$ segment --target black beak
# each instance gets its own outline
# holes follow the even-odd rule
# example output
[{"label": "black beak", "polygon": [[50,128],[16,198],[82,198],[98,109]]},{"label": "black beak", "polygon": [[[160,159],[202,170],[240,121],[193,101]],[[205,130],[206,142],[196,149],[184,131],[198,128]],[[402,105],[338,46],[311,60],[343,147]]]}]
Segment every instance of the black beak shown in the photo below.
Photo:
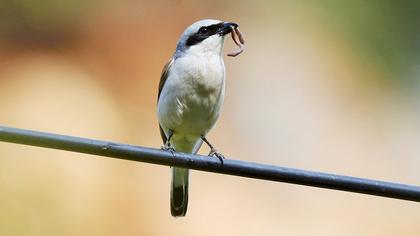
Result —
[{"label": "black beak", "polygon": [[223,36],[228,34],[232,31],[232,27],[235,28],[239,27],[238,26],[238,24],[231,22],[224,22],[220,28],[218,32],[219,35]]}]

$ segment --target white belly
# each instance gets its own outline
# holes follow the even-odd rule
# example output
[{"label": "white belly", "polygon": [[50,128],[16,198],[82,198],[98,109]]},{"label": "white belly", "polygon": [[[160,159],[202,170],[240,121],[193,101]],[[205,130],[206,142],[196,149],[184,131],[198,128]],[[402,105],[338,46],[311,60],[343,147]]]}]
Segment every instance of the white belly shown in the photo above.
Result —
[{"label": "white belly", "polygon": [[[195,57],[188,58],[184,57],[176,60],[172,66],[169,75],[163,88],[158,103],[158,118],[161,125],[166,133],[170,128],[174,132],[173,141],[175,147],[181,143],[191,146],[195,146],[201,135],[206,135],[214,125],[219,115],[224,96],[225,80],[225,71],[223,62],[220,57],[211,58],[210,60],[199,60]],[[190,149],[191,147],[175,148],[178,151],[182,151],[178,149]],[[190,150],[181,150],[184,151],[192,151]]]}]

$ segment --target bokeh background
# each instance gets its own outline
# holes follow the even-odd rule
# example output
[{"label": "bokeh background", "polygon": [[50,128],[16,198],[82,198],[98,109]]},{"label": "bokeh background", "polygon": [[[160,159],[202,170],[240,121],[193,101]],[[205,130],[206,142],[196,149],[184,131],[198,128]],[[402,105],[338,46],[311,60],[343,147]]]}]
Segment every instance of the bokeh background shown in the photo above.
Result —
[{"label": "bokeh background", "polygon": [[[247,42],[245,53],[235,58],[225,58],[228,78],[225,102],[221,118],[208,138],[228,157],[244,160],[420,185],[420,5],[417,0],[347,1],[322,0],[318,1],[158,1],[2,0],[0,4],[0,124],[11,126],[153,147],[161,147],[156,114],[156,95],[161,69],[174,50],[179,34],[193,22],[206,17],[238,22]],[[420,231],[420,207],[417,203],[194,171],[191,175],[189,212],[186,218],[172,219],[169,210],[170,169],[166,167],[12,144],[0,143],[0,235],[312,235],[418,235]],[[236,49],[229,38],[224,46],[226,51]]]}]

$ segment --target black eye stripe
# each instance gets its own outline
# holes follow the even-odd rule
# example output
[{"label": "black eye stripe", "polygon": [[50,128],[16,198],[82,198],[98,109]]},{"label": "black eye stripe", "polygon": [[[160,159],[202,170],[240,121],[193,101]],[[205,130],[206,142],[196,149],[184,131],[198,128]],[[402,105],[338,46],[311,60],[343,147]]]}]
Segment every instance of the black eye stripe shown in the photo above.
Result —
[{"label": "black eye stripe", "polygon": [[223,28],[223,23],[217,23],[219,24],[215,24],[208,26],[205,27],[207,30],[213,34],[215,34],[222,26]]},{"label": "black eye stripe", "polygon": [[203,27],[200,28],[198,32],[199,33],[206,33],[210,30],[208,28],[203,26]]},{"label": "black eye stripe", "polygon": [[208,26],[204,26],[200,28],[197,32],[189,37],[186,43],[187,46],[191,46],[196,44],[217,33],[222,26],[223,28],[223,23],[219,23],[217,24],[210,25]]}]

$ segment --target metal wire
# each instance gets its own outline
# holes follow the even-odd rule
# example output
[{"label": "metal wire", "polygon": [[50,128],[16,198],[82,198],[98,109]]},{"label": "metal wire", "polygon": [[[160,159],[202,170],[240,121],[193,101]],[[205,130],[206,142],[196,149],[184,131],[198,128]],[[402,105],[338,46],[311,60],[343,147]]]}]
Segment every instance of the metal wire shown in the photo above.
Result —
[{"label": "metal wire", "polygon": [[274,181],[330,189],[367,194],[391,198],[420,202],[420,187],[388,182],[346,176],[310,171],[276,166],[228,159],[224,159],[222,164],[218,158],[210,158],[206,156],[188,154],[117,143],[48,133],[34,131],[0,126],[0,141],[49,148],[57,149],[127,160],[142,162],[161,165],[181,167],[203,171]]}]

